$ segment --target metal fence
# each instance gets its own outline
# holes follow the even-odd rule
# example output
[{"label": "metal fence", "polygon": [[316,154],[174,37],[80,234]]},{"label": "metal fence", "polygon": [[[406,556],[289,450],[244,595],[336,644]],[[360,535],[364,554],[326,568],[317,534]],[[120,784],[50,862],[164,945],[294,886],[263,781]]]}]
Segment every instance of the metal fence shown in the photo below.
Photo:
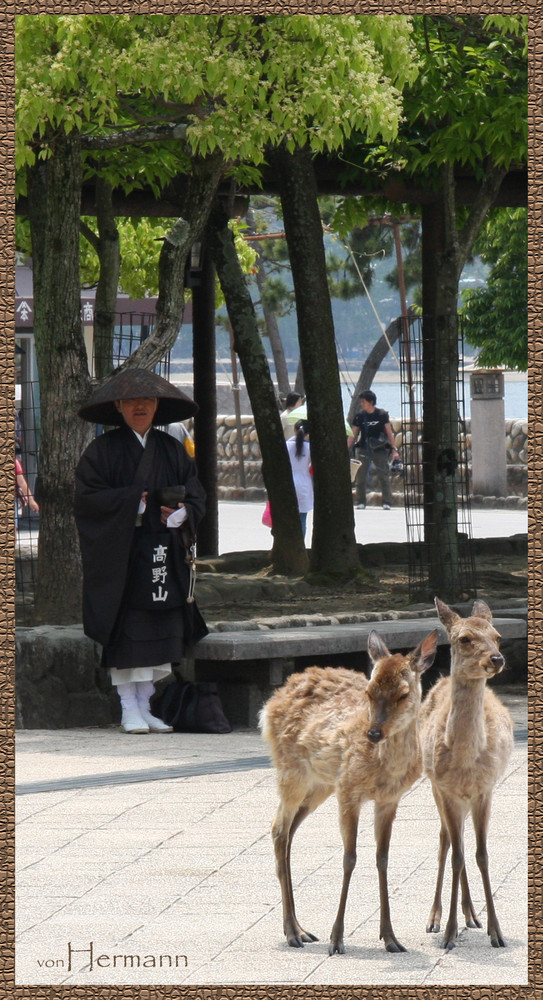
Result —
[{"label": "metal fence", "polygon": [[[408,543],[409,590],[411,599],[428,599],[429,567],[441,554],[434,549],[447,541],[454,542],[458,558],[457,566],[459,591],[469,597],[476,596],[476,580],[469,485],[469,470],[465,459],[466,449],[462,446],[466,435],[464,386],[463,339],[461,329],[458,344],[459,363],[457,369],[449,371],[449,396],[453,394],[457,401],[458,443],[450,473],[456,498],[456,521],[451,521],[457,536],[452,540],[443,539],[442,528],[430,523],[431,509],[423,503],[432,474],[423,461],[425,445],[423,417],[423,404],[434,412],[439,390],[437,381],[424,376],[425,338],[433,338],[432,324],[415,317],[405,324],[407,332],[400,340],[401,414],[404,437],[402,452],[404,471],[404,496]],[[434,441],[435,448],[440,449],[440,441]]]}]

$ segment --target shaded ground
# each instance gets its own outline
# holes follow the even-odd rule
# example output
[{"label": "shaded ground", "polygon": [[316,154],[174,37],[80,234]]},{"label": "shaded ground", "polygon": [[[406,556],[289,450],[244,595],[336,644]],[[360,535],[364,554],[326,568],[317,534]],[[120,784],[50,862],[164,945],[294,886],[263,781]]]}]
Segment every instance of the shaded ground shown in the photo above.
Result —
[{"label": "shaded ground", "polygon": [[[399,610],[421,603],[431,603],[431,598],[411,596],[404,546],[399,545],[367,546],[369,562],[388,556],[380,565],[369,565],[367,586],[359,583],[341,587],[314,587],[303,580],[293,580],[270,575],[263,553],[244,553],[227,562],[223,559],[203,561],[198,568],[197,599],[208,621],[230,621],[254,618],[347,612]],[[526,543],[517,536],[513,539],[485,539],[476,554],[477,597],[487,601],[494,608],[515,605],[527,599],[528,573]]]},{"label": "shaded ground", "polygon": [[[196,595],[198,603],[209,623],[220,621],[244,621],[248,619],[302,615],[373,612],[383,613],[388,610],[401,610],[422,604],[429,607],[433,604],[433,594],[419,596],[410,594],[406,543],[381,542],[360,546],[361,564],[366,570],[367,581],[328,587],[311,585],[306,581],[271,575],[268,565],[268,553],[264,551],[233,552],[226,556],[198,560]],[[476,596],[485,600],[495,609],[526,603],[528,578],[527,534],[518,534],[510,537],[483,538],[474,540],[474,555],[477,583]],[[35,624],[33,618],[32,588],[30,578],[16,596],[17,624],[29,626]]]}]

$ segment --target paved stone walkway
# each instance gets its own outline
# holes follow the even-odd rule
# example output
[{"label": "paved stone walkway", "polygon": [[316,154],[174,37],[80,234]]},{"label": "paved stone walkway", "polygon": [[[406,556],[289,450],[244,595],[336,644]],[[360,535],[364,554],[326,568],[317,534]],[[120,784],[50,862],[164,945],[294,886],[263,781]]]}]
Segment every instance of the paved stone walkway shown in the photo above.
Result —
[{"label": "paved stone walkway", "polygon": [[[463,929],[453,952],[440,950],[441,936],[424,933],[434,888],[439,824],[428,781],[422,778],[402,800],[393,832],[389,871],[393,928],[408,952],[390,956],[378,940],[378,894],[371,806],[361,810],[358,863],[352,881],[346,917],[346,955],[329,957],[326,946],[338,903],[343,855],[334,798],[305,821],[293,843],[293,881],[300,920],[321,939],[298,950],[287,947],[282,933],[280,897],[269,830],[277,800],[274,774],[258,732],[241,730],[225,736],[194,734],[127,736],[115,728],[17,732],[17,820],[16,984],[72,986],[177,984],[450,985],[527,984],[527,712],[524,694],[510,690],[499,693],[512,710],[516,729],[515,749],[506,775],[495,793],[489,841],[492,884],[507,949],[492,950],[486,932]],[[484,897],[475,861],[472,829],[467,827],[467,858],[473,898],[484,925]],[[444,898],[448,901],[448,871]]]},{"label": "paved stone walkway", "polygon": [[[275,875],[270,826],[277,800],[274,774],[257,731],[236,731],[223,737],[192,734],[125,736],[117,728],[19,731],[16,735],[16,984],[77,986],[190,984],[329,985],[524,985],[527,981],[527,704],[523,693],[499,691],[514,715],[517,739],[508,771],[495,794],[489,840],[490,868],[497,908],[508,948],[492,950],[485,932],[463,929],[453,952],[440,950],[441,935],[426,935],[425,925],[434,890],[439,822],[428,781],[422,778],[401,801],[393,832],[389,870],[393,928],[408,952],[389,956],[378,939],[378,894],[371,806],[361,811],[358,864],[352,880],[346,917],[346,955],[329,957],[326,946],[338,903],[342,869],[342,849],[334,798],[323,804],[299,829],[293,845],[293,882],[300,920],[321,939],[298,950],[287,947],[282,932],[280,889]],[[221,503],[221,551],[268,548],[271,537],[260,521],[263,504]],[[405,526],[405,511],[355,510],[357,541],[401,541]],[[527,532],[525,511],[473,511],[473,536],[489,537]],[[467,826],[468,871],[476,910],[483,916],[484,898],[475,860],[472,830]],[[448,899],[450,879],[447,871],[444,899]]]},{"label": "paved stone walkway", "polygon": [[[269,549],[272,541],[270,530],[260,523],[265,504],[230,501],[219,503],[219,536],[221,553],[236,551]],[[354,509],[356,541],[361,544],[379,541],[407,542],[406,513],[404,507],[393,507],[389,512],[374,506],[361,510]],[[471,512],[472,534],[474,538],[509,536],[527,531],[527,510],[473,508]],[[312,528],[312,513],[309,513],[307,522],[306,541],[310,543]]]}]

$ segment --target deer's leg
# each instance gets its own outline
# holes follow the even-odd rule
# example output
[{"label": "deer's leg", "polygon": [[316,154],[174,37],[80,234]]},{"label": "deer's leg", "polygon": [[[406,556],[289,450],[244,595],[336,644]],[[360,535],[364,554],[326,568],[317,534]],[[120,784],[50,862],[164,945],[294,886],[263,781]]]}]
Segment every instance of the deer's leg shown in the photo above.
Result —
[{"label": "deer's leg", "polygon": [[465,919],[466,926],[470,928],[481,928],[481,924],[477,917],[470,893],[465,864],[461,876],[461,887],[462,891],[461,900],[461,904]]},{"label": "deer's leg", "polygon": [[354,807],[350,805],[340,804],[340,826],[344,849],[343,856],[343,879],[339,905],[336,917],[330,937],[329,954],[333,955],[334,953],[343,954],[345,950],[343,937],[344,933],[344,919],[346,903],[351,876],[356,864],[356,844],[360,806],[359,804]]},{"label": "deer's leg", "polygon": [[450,837],[446,825],[442,818],[439,837],[438,870],[436,886],[432,907],[430,912],[426,929],[428,933],[435,933],[439,932],[442,912],[442,890],[445,866],[450,844]]},{"label": "deer's leg", "polygon": [[[438,789],[434,788],[434,796],[441,816],[441,826],[439,840],[438,871],[435,894],[426,929],[429,932],[439,933],[442,911],[442,888],[446,861],[450,845],[450,839],[444,815],[444,805]],[[467,927],[482,927],[477,918],[470,894],[465,863],[461,875],[461,903]]]},{"label": "deer's leg", "polygon": [[272,835],[274,846],[277,876],[281,885],[283,917],[283,929],[289,945],[293,947],[303,947],[304,942],[317,941],[316,936],[302,929],[296,917],[292,884],[290,860],[292,840],[296,830],[307,815],[311,812],[328,796],[328,792],[313,795],[296,808],[287,806],[284,802],[280,803],[272,825]]},{"label": "deer's leg", "polygon": [[290,845],[292,837],[291,831],[295,818],[298,826],[308,812],[301,807],[296,812],[286,809],[282,802],[278,809],[272,825],[272,835],[274,847],[277,876],[281,885],[283,920],[283,928],[288,944],[294,947],[303,947],[303,931],[299,926],[295,915],[290,866]]},{"label": "deer's leg", "polygon": [[397,802],[389,803],[379,803],[375,802],[375,811],[376,858],[379,880],[380,906],[380,939],[384,941],[387,952],[402,952],[406,951],[405,947],[399,942],[393,932],[390,915],[387,875],[389,848],[393,822],[396,812]]},{"label": "deer's leg", "polygon": [[455,947],[455,942],[458,935],[457,911],[458,905],[458,892],[464,866],[464,854],[463,833],[465,817],[465,810],[459,801],[444,801],[443,807],[445,820],[447,824],[452,850],[452,877],[451,898],[449,914],[442,945],[444,949],[450,950]]},{"label": "deer's leg", "polygon": [[487,835],[490,813],[491,796],[482,796],[472,805],[472,814],[476,838],[476,858],[482,877],[487,910],[487,930],[493,947],[505,947],[506,943],[503,938],[495,909],[490,882],[488,866]]}]

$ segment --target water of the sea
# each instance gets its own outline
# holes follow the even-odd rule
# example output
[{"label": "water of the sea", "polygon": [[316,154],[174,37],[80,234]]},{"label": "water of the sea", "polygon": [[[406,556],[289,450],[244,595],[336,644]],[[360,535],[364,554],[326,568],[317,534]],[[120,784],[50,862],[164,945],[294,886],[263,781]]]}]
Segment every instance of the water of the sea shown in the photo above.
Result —
[{"label": "water of the sea", "polygon": [[[505,378],[505,385],[504,406],[506,419],[527,419],[528,405],[528,394],[527,379],[517,379],[509,380]],[[392,418],[398,418],[401,414],[401,389],[398,381],[383,381],[375,381],[372,388],[377,397],[377,406],[387,410]],[[355,386],[351,384],[342,384],[342,395],[345,412],[348,412]],[[469,418],[471,414],[470,403],[470,383],[469,378],[465,380],[464,393],[465,417]]]}]

